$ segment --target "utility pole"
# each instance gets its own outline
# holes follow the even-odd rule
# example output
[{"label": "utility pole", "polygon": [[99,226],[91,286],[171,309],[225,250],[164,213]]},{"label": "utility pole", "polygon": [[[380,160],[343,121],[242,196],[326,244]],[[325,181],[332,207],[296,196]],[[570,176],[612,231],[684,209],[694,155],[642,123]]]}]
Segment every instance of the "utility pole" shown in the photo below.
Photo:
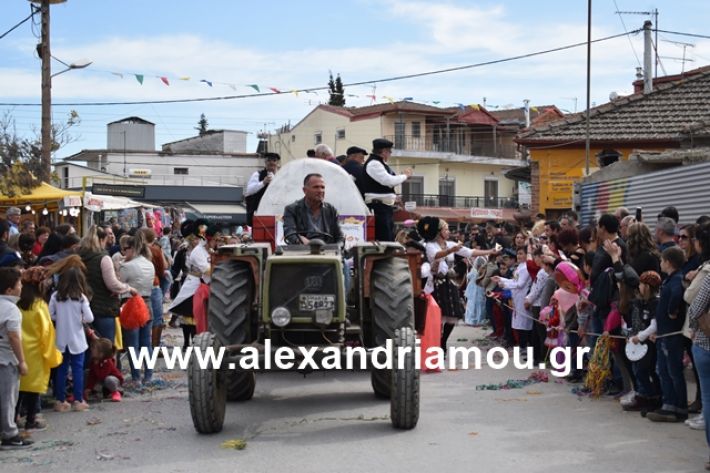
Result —
[{"label": "utility pole", "polygon": [[41,69],[41,173],[39,177],[42,182],[49,182],[51,171],[51,149],[52,145],[51,114],[51,64],[50,41],[50,13],[49,0],[42,0],[41,9],[41,46],[40,51],[42,64]]},{"label": "utility pole", "polygon": [[590,176],[590,104],[591,82],[591,39],[592,17],[592,0],[588,0],[587,48],[586,75],[586,106],[585,119],[586,123],[585,132],[585,176]]},{"label": "utility pole", "polygon": [[52,145],[51,102],[51,61],[50,38],[50,4],[64,3],[67,0],[31,0],[35,3],[40,3],[41,21],[41,43],[39,47],[41,63],[41,173],[39,177],[41,181],[46,182],[50,180],[52,161],[51,157]]},{"label": "utility pole", "polygon": [[651,56],[652,52],[651,37],[651,31],[652,25],[651,21],[647,20],[643,24],[644,38],[644,88],[643,93],[647,94],[653,91],[653,83],[651,71],[652,64],[652,60]]}]

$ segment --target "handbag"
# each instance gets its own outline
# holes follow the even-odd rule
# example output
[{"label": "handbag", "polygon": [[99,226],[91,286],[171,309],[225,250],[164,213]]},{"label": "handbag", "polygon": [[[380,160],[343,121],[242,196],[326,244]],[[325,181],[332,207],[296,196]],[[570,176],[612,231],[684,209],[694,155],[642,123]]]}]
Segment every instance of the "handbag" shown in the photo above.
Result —
[{"label": "handbag", "polygon": [[121,309],[120,314],[120,319],[122,327],[129,330],[139,328],[146,324],[150,318],[149,310],[144,300],[140,295],[137,294],[128,299]]}]

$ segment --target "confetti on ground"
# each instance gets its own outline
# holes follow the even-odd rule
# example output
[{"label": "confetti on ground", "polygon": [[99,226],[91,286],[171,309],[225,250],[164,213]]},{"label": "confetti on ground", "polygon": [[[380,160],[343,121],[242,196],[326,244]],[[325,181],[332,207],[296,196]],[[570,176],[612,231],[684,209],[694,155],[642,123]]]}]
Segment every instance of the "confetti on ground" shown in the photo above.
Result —
[{"label": "confetti on ground", "polygon": [[479,436],[477,435],[480,433],[476,432],[470,432],[469,431],[468,436],[473,437]]},{"label": "confetti on ground", "polygon": [[531,395],[541,395],[543,394],[542,391],[534,390],[530,390],[526,391],[526,394]]},{"label": "confetti on ground", "polygon": [[468,338],[459,338],[455,341],[460,342],[465,342],[469,340]]},{"label": "confetti on ground", "polygon": [[509,399],[503,398],[496,398],[495,400],[499,402],[526,402],[529,400],[525,398],[507,398]]},{"label": "confetti on ground", "polygon": [[97,417],[92,417],[86,421],[86,424],[90,426],[96,425],[101,423],[102,421],[103,420]]},{"label": "confetti on ground", "polygon": [[571,393],[576,395],[579,397],[587,397],[591,396],[592,392],[591,389],[587,388],[583,386],[579,386],[571,389]]},{"label": "confetti on ground", "polygon": [[529,385],[543,382],[547,383],[549,380],[547,373],[540,371],[535,371],[526,379],[508,379],[505,383],[493,384],[484,384],[476,386],[476,390],[498,390],[521,389]]},{"label": "confetti on ground", "polygon": [[246,440],[240,439],[232,439],[224,442],[220,445],[221,448],[228,449],[242,450],[246,448],[247,444]]}]

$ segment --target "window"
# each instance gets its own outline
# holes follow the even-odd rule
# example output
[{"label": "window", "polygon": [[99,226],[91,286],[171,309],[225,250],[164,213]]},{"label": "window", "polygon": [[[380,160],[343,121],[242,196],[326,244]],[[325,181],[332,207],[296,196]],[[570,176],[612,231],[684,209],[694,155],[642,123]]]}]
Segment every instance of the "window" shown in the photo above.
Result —
[{"label": "window", "polygon": [[296,137],[295,135],[291,135],[291,141],[292,143],[296,141]]},{"label": "window", "polygon": [[188,168],[174,168],[174,175],[188,175],[189,173],[189,172]]},{"label": "window", "polygon": [[345,133],[345,129],[339,129],[337,130],[336,131],[336,139],[345,139],[346,134]]},{"label": "window", "polygon": [[439,206],[455,207],[455,179],[451,177],[441,177],[439,181]]},{"label": "window", "polygon": [[314,144],[317,145],[322,143],[322,132],[316,132],[314,135]]},{"label": "window", "polygon": [[421,122],[412,122],[411,125],[411,133],[413,138],[420,138],[421,136]]}]

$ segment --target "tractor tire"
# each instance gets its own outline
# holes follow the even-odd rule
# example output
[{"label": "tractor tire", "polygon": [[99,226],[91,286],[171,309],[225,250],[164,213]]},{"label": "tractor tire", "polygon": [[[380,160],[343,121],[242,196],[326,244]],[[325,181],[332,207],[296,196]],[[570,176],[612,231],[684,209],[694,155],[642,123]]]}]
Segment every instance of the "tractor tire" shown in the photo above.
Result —
[{"label": "tractor tire", "polygon": [[251,400],[253,396],[255,388],[255,374],[251,371],[243,371],[227,369],[223,372],[227,393],[227,401],[234,402],[241,402]]},{"label": "tractor tire", "polygon": [[[201,368],[193,351],[187,369],[190,412],[194,426],[198,433],[209,434],[220,432],[223,427],[226,405],[226,391],[219,368],[210,365],[206,370]],[[219,350],[221,345],[218,339],[210,332],[203,332],[193,338],[193,349],[199,348],[203,355],[210,349]]]},{"label": "tractor tire", "polygon": [[216,266],[211,278],[208,317],[208,330],[218,338],[223,346],[253,342],[251,332],[252,322],[251,317],[253,298],[253,282],[251,268],[247,263],[233,260],[226,260]]},{"label": "tractor tire", "polygon": [[[392,377],[392,386],[390,410],[390,416],[393,427],[406,430],[414,428],[417,424],[419,416],[420,386],[420,373],[416,366],[416,339],[414,330],[408,326],[397,330],[395,335]],[[407,347],[411,349],[400,356],[398,348]],[[403,368],[399,368],[401,362]]]},{"label": "tractor tire", "polygon": [[[251,315],[253,295],[253,283],[251,269],[249,265],[243,262],[232,260],[226,260],[215,267],[210,286],[210,296],[208,322],[210,331],[219,339],[223,346],[227,345],[248,343],[252,341],[251,329],[252,325]],[[253,372],[225,369],[223,373],[227,394],[227,401],[246,401],[251,399],[254,393],[255,379]]]},{"label": "tractor tire", "polygon": [[[371,277],[370,308],[373,327],[374,342],[378,346],[383,346],[387,339],[394,339],[396,329],[407,327],[414,328],[414,307],[411,277],[407,260],[400,258],[393,257],[375,261]],[[374,393],[379,398],[389,399],[392,386],[392,371],[386,369],[378,370],[374,368],[371,372],[371,381]]]}]

